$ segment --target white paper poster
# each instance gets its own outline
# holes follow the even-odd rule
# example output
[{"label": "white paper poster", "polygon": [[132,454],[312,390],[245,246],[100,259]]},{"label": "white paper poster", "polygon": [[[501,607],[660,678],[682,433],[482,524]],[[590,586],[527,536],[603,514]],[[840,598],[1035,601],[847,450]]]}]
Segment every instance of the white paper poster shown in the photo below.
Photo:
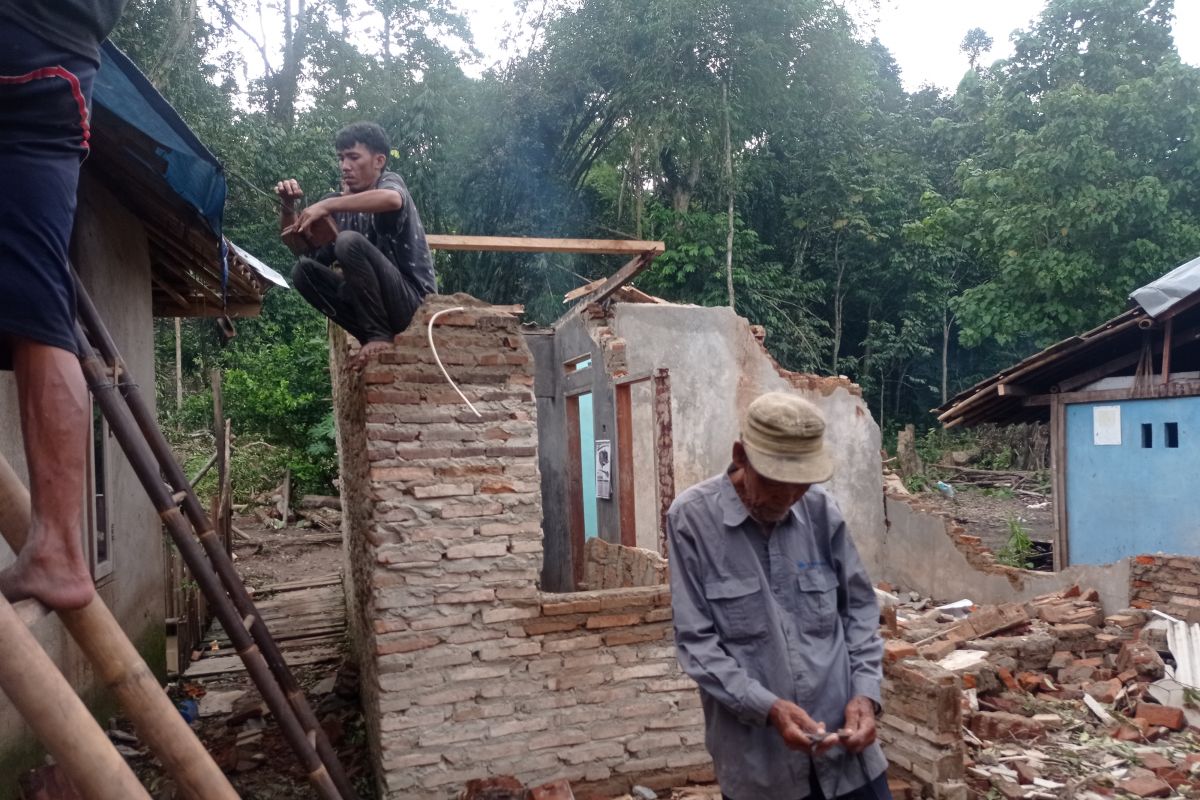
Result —
[{"label": "white paper poster", "polygon": [[1094,444],[1098,446],[1118,446],[1122,445],[1121,426],[1121,406],[1095,406],[1093,410]]},{"label": "white paper poster", "polygon": [[596,440],[595,445],[596,449],[595,456],[596,467],[595,471],[596,477],[596,495],[598,499],[611,499],[612,495],[611,484],[611,440]]}]

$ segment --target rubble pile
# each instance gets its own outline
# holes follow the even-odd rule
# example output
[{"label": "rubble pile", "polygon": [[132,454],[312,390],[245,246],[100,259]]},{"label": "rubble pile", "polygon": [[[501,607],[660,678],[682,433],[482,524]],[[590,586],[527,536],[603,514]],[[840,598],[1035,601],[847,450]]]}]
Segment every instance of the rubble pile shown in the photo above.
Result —
[{"label": "rubble pile", "polygon": [[[966,789],[978,796],[1048,800],[1068,798],[1200,796],[1200,712],[1191,706],[1200,695],[1172,680],[1174,660],[1166,642],[1167,621],[1145,610],[1129,609],[1105,616],[1097,593],[1075,587],[1021,604],[975,607],[967,601],[939,607],[914,595],[903,601],[883,587],[879,593],[884,609],[885,660],[893,674],[928,661],[959,678]],[[916,776],[915,784],[929,783]]]}]

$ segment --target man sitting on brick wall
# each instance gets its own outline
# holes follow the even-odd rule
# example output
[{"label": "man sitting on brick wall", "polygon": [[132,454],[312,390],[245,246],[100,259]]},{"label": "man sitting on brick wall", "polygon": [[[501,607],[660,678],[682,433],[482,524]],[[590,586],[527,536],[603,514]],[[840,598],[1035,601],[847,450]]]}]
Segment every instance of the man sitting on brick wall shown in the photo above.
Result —
[{"label": "man sitting on brick wall", "polygon": [[345,126],[334,138],[344,191],[326,196],[296,214],[294,204],[304,193],[295,179],[280,180],[275,189],[281,200],[281,227],[285,243],[302,254],[291,275],[296,289],[312,305],[359,340],[363,347],[349,365],[360,370],[370,355],[389,347],[395,335],[405,330],[426,295],[437,291],[434,269],[423,226],[406,185],[398,174],[385,170],[390,149],[386,133],[376,123],[358,122]]},{"label": "man sitting on brick wall", "polygon": [[706,723],[706,741],[725,800],[789,800],[837,798],[891,800],[886,780],[886,761],[876,741],[875,715],[880,711],[882,641],[878,632],[878,610],[874,591],[834,500],[818,485],[832,477],[833,463],[823,444],[824,421],[815,406],[791,394],[770,393],[757,398],[747,409],[729,470],[680,494],[668,513],[670,579],[678,659],[684,671],[699,684]]}]

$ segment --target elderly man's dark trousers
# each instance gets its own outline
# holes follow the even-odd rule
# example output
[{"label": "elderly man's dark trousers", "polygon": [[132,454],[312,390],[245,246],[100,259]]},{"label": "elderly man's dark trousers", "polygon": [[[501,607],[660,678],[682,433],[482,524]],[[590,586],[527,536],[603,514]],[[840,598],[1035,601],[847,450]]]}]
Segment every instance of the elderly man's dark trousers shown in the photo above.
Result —
[{"label": "elderly man's dark trousers", "polygon": [[334,248],[334,255],[341,274],[311,258],[300,258],[292,272],[292,281],[297,291],[312,305],[364,344],[374,341],[391,341],[394,336],[407,328],[422,300],[422,295],[400,270],[360,233],[344,231],[338,235]]},{"label": "elderly man's dark trousers", "polygon": [[[893,800],[887,781],[887,773],[885,772],[872,781],[856,789],[838,795],[831,800]],[[827,800],[822,791],[819,784],[815,779],[815,773],[810,772],[810,793],[805,800]],[[732,800],[727,796],[722,794],[723,800]]]}]

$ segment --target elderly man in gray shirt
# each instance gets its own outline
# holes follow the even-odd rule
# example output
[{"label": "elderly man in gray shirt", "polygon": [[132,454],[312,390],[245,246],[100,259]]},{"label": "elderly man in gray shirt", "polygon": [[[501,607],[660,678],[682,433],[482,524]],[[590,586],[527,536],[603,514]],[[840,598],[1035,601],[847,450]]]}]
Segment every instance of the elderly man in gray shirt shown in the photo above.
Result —
[{"label": "elderly man in gray shirt", "polygon": [[678,658],[683,670],[699,684],[706,723],[706,741],[725,800],[891,800],[886,781],[887,763],[876,741],[875,718],[880,709],[882,642],[878,632],[879,613],[873,589],[835,501],[819,484],[832,477],[833,463],[823,444],[824,422],[816,406],[788,393],[768,393],[751,403],[743,419],[741,439],[733,444],[733,462],[726,472],[690,488],[676,499],[668,514],[672,601]]}]

